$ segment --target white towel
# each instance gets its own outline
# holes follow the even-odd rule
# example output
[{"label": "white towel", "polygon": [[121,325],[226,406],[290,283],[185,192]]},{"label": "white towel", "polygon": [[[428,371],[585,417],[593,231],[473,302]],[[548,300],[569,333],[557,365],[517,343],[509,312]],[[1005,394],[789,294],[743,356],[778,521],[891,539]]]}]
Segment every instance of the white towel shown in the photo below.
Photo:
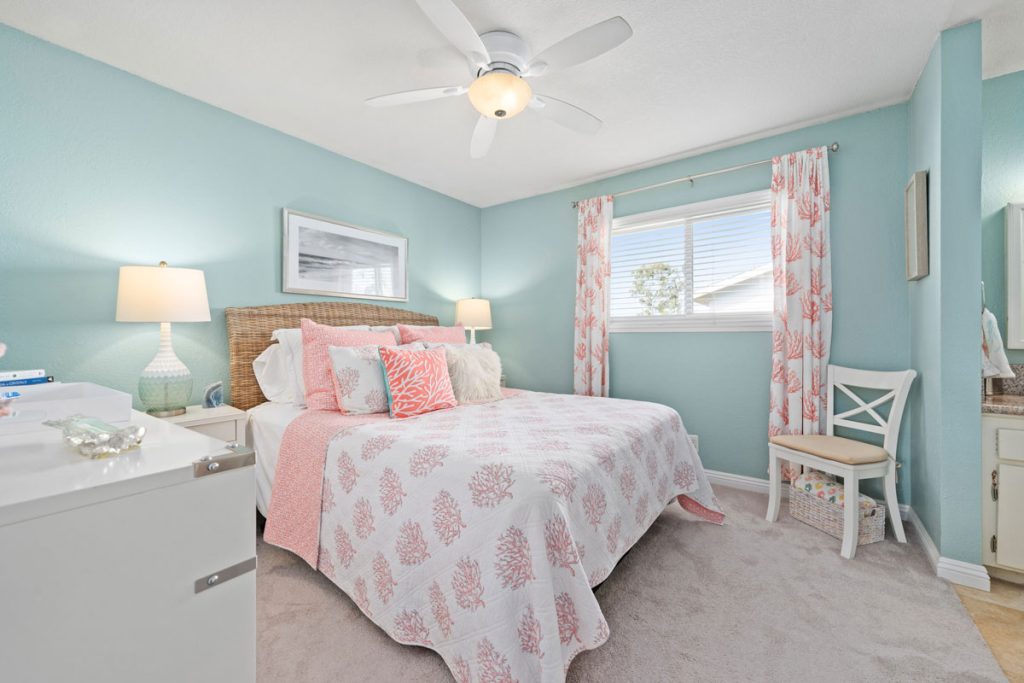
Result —
[{"label": "white towel", "polygon": [[986,308],[982,309],[982,351],[983,377],[1014,378],[1015,376],[1010,366],[1005,352],[996,317]]}]

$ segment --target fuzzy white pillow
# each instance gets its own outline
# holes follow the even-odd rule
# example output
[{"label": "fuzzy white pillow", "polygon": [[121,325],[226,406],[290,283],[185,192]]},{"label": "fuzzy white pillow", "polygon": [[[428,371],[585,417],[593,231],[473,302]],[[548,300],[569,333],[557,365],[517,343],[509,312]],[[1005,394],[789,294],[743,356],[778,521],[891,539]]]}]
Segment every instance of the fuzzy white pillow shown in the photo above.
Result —
[{"label": "fuzzy white pillow", "polygon": [[487,345],[444,345],[449,374],[456,399],[461,403],[494,401],[502,398],[500,382],[501,372],[501,358]]}]

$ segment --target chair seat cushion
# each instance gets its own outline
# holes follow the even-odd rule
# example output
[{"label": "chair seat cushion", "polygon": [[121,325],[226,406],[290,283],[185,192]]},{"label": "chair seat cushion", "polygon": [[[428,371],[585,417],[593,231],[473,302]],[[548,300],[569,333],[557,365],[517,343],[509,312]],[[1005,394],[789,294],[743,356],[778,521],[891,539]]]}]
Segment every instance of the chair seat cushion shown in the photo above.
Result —
[{"label": "chair seat cushion", "polygon": [[850,465],[856,465],[880,462],[888,459],[888,453],[881,447],[851,439],[836,436],[818,435],[779,435],[770,438],[770,443],[786,448],[816,456],[828,460]]}]

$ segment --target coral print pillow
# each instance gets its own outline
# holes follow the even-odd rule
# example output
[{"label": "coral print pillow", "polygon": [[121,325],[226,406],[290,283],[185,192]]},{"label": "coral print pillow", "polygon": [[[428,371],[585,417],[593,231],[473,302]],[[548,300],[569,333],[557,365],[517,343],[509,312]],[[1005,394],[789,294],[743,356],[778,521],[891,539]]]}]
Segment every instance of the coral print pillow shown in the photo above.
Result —
[{"label": "coral print pillow", "polygon": [[[387,390],[382,372],[380,354],[377,345],[350,347],[329,347],[328,351],[332,368],[332,376],[337,405],[341,412],[349,414],[367,414],[388,412]],[[412,350],[421,350],[425,347],[421,344],[417,343],[397,348]]]},{"label": "coral print pillow", "polygon": [[426,342],[460,344],[466,344],[465,328],[461,325],[451,327],[433,326],[414,326],[398,324],[401,344],[407,344],[415,342]]},{"label": "coral print pillow", "polygon": [[457,405],[448,372],[445,350],[441,348],[430,350],[407,350],[383,347],[379,351],[388,391],[391,418],[404,418],[443,409],[452,408]]},{"label": "coral print pillow", "polygon": [[319,324],[307,319],[301,319],[301,326],[303,353],[302,358],[306,403],[307,407],[312,410],[338,410],[338,404],[335,396],[333,374],[328,350],[330,346],[344,347],[368,345],[393,345],[397,342],[391,332],[374,332],[367,330],[347,330]]}]

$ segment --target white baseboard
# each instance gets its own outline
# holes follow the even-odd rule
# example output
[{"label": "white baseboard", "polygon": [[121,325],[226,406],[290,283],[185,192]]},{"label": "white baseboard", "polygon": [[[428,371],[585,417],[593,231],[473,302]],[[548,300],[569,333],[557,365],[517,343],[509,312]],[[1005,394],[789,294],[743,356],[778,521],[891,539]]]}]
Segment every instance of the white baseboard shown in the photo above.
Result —
[{"label": "white baseboard", "polygon": [[[760,493],[767,495],[769,491],[769,480],[712,470],[704,470],[711,485],[718,485],[736,489]],[[900,504],[901,520],[907,521],[910,509],[908,505]],[[783,486],[783,497],[788,497],[789,486]]]},{"label": "white baseboard", "polygon": [[921,540],[922,546],[925,550],[929,560],[933,568],[937,569],[940,556],[938,549],[927,530],[915,511],[911,508],[909,518],[909,522],[914,528],[918,536]]},{"label": "white baseboard", "polygon": [[[964,562],[941,556],[936,545],[918,516],[909,505],[900,504],[901,519],[910,523],[914,527],[931,564],[938,576],[957,584],[986,591],[990,591],[990,580],[988,570],[982,565]],[[769,490],[769,480],[711,470],[704,470],[711,484],[768,495]],[[783,486],[783,495],[788,496],[788,486]]]},{"label": "white baseboard", "polygon": [[[736,489],[766,494],[767,495],[769,491],[769,484],[768,480],[761,479],[747,476],[706,469],[705,472],[709,481],[713,486],[718,485]],[[788,493],[784,487],[784,496]]]},{"label": "white baseboard", "polygon": [[990,591],[990,578],[987,568],[983,565],[965,562],[941,556],[938,549],[923,523],[915,511],[911,507],[909,521],[913,525],[932,566],[936,570],[936,575],[953,583],[985,591]]},{"label": "white baseboard", "polygon": [[990,590],[990,577],[985,566],[977,564],[964,562],[940,556],[936,566],[936,575],[953,583],[988,592]]}]

